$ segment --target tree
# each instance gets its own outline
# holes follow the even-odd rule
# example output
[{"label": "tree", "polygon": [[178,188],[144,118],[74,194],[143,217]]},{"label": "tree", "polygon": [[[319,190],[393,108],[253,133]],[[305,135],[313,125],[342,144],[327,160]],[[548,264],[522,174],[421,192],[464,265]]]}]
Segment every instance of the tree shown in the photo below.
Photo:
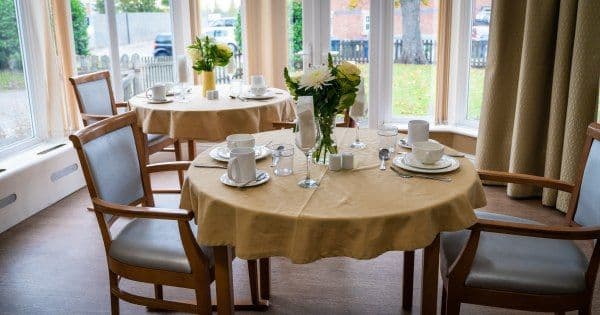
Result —
[{"label": "tree", "polygon": [[80,0],[71,0],[71,9],[73,30],[75,51],[77,55],[89,55],[88,43],[89,39],[87,31],[88,22],[86,18],[86,13],[83,5]]},{"label": "tree", "polygon": [[14,1],[12,0],[0,0],[0,69],[8,68],[9,66],[12,68],[19,68],[22,66],[20,61],[21,59],[20,53],[19,38]]},{"label": "tree", "polygon": [[105,1],[103,0],[96,0],[94,7],[95,7],[96,12],[100,13],[101,14],[105,14]]},{"label": "tree", "polygon": [[303,22],[302,19],[302,0],[292,0],[291,25],[290,35],[292,43],[292,56],[293,64],[295,69],[302,69],[302,57],[295,54],[303,50],[302,33]]},{"label": "tree", "polygon": [[421,35],[420,24],[420,7],[422,0],[399,0],[402,13],[402,42],[400,60],[401,63],[412,64],[423,64],[428,63],[424,53]]},{"label": "tree", "polygon": [[[156,0],[119,0],[116,6],[117,12],[159,12],[163,11],[156,5]],[[98,13],[103,14],[105,13],[105,0],[96,0],[95,4],[95,8]]]},{"label": "tree", "polygon": [[242,47],[242,34],[241,27],[242,29],[241,20],[241,10],[238,10],[237,14],[236,15],[236,19],[234,27],[234,35],[237,46],[238,46],[238,50],[241,51]]}]

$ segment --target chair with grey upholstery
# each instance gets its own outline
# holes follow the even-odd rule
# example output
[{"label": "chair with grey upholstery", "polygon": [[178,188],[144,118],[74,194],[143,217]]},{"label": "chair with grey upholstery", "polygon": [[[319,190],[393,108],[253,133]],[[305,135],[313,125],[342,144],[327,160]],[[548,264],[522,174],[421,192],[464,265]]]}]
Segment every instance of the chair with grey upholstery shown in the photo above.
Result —
[{"label": "chair with grey upholstery", "polygon": [[[442,314],[459,314],[461,303],[475,304],[532,311],[563,313],[567,311],[577,310],[581,314],[589,314],[600,255],[600,195],[597,190],[600,185],[600,124],[594,122],[588,128],[578,180],[574,185],[558,180],[529,175],[491,171],[479,171],[480,178],[487,181],[526,184],[555,189],[571,193],[570,202],[564,226],[547,226],[537,222],[511,216],[482,212],[477,212],[478,221],[467,230],[441,234],[441,269],[443,281],[442,304]],[[574,240],[588,241],[593,247],[593,252],[589,259]]]},{"label": "chair with grey upholstery", "polygon": [[[114,98],[109,71],[100,71],[69,78],[75,92],[84,126],[129,110],[127,102],[116,102]],[[182,157],[179,141],[172,139],[166,135],[154,134],[148,134],[146,138],[147,145],[146,156],[162,151],[170,151],[174,152],[176,160],[180,161]],[[179,172],[180,183],[182,183],[183,177],[183,173]],[[173,145],[173,149],[167,148]]]},{"label": "chair with grey upholstery", "polygon": [[[156,207],[148,173],[187,170],[191,162],[171,162],[146,165],[144,157],[143,135],[136,125],[136,113],[129,112],[104,119],[88,126],[69,137],[77,151],[102,236],[108,264],[112,314],[119,314],[119,299],[153,308],[207,314],[213,309],[211,302],[210,285],[214,278],[214,260],[212,248],[199,245],[196,241],[198,227],[190,221],[195,217],[192,211],[179,209],[178,199]],[[162,285],[181,287],[195,290],[196,304],[164,300]],[[119,278],[154,284],[156,297],[152,298],[135,295],[119,288]],[[253,304],[238,307],[253,310],[266,310],[265,305],[258,303],[257,261],[248,261],[251,291]],[[121,224],[115,225],[121,218],[128,218]],[[171,190],[175,194],[181,190]]]}]

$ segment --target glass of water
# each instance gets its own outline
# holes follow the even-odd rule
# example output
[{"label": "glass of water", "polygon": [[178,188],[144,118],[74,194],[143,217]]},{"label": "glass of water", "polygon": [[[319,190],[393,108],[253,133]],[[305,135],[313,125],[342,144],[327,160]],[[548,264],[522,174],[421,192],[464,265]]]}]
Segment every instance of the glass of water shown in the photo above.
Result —
[{"label": "glass of water", "polygon": [[273,173],[277,176],[287,176],[293,174],[294,145],[289,144],[276,144],[271,146],[272,154],[272,167],[274,168]]},{"label": "glass of water", "polygon": [[379,150],[384,148],[388,149],[390,153],[395,152],[395,147],[397,142],[398,134],[398,128],[393,126],[383,125],[379,127],[377,134],[379,138]]}]

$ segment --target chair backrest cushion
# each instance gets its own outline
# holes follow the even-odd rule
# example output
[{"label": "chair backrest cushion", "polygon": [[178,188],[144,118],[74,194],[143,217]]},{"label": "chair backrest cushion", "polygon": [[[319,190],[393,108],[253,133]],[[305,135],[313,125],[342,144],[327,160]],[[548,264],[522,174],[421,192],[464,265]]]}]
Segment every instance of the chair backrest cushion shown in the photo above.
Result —
[{"label": "chair backrest cushion", "polygon": [[82,112],[86,114],[101,115],[113,115],[112,103],[107,79],[102,78],[98,80],[77,84],[77,88],[80,96],[81,106]]},{"label": "chair backrest cushion", "polygon": [[86,156],[90,171],[91,176],[99,198],[106,201],[123,205],[128,205],[144,196],[144,193],[138,157],[132,127],[126,126],[101,136],[83,145],[83,150]]},{"label": "chair backrest cushion", "polygon": [[581,185],[577,207],[574,218],[575,222],[583,226],[600,226],[600,140],[593,140],[592,144],[585,167]]}]

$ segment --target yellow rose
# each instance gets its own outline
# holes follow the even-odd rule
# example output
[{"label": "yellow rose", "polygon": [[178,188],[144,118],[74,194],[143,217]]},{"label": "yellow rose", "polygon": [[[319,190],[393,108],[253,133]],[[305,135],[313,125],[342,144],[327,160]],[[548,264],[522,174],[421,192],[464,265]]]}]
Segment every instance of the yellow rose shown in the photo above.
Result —
[{"label": "yellow rose", "polygon": [[216,45],[218,50],[223,54],[228,54],[232,53],[231,49],[230,48],[227,44],[219,43],[217,44]]},{"label": "yellow rose", "polygon": [[346,61],[342,61],[342,62],[338,67],[339,72],[344,75],[349,77],[350,76],[360,76],[361,72],[359,68],[354,64]]}]

